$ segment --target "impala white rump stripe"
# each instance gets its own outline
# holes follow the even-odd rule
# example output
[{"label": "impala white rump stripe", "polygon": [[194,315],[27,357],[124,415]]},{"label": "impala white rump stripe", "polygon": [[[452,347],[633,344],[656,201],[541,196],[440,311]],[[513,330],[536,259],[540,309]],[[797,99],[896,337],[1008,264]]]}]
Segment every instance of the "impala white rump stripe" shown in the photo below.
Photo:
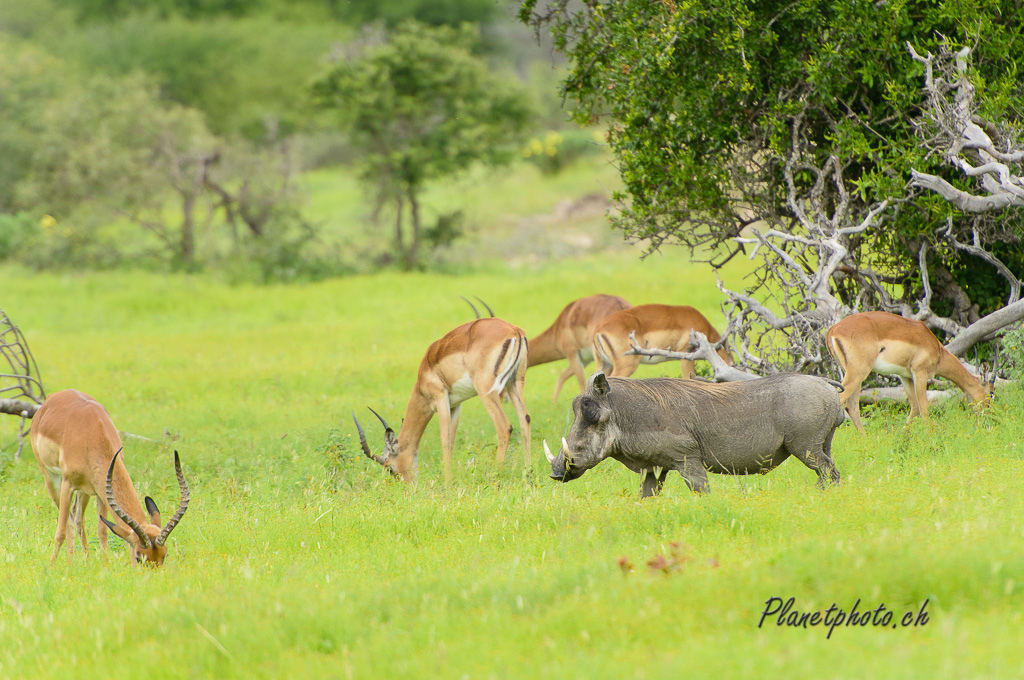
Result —
[{"label": "impala white rump stripe", "polygon": [[515,337],[508,340],[509,344],[505,354],[506,360],[504,366],[499,368],[496,372],[495,382],[489,392],[492,393],[498,393],[502,391],[514,376],[522,360],[522,349],[525,343],[519,342],[520,337]]}]

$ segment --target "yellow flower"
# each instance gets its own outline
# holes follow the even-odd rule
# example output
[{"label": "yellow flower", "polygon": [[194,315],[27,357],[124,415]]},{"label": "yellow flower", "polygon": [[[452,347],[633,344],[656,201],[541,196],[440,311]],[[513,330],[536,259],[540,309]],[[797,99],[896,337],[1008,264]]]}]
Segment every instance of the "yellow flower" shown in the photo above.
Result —
[{"label": "yellow flower", "polygon": [[39,227],[44,231],[48,231],[58,224],[57,223],[56,219],[52,216],[46,213],[40,220]]}]

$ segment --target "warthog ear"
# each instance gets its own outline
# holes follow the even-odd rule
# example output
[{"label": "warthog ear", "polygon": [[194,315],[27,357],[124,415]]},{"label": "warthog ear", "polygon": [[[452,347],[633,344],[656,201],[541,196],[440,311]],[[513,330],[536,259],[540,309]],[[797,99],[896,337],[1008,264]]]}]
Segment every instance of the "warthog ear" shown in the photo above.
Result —
[{"label": "warthog ear", "polygon": [[610,392],[610,386],[604,373],[600,372],[594,375],[592,379],[592,384],[596,393],[597,394],[602,396]]}]

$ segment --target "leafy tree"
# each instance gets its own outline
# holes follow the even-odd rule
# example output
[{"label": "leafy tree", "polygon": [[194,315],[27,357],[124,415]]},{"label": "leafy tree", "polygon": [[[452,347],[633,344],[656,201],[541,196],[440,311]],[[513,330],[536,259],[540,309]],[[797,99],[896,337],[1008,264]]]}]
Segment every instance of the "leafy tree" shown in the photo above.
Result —
[{"label": "leafy tree", "polygon": [[341,61],[314,85],[314,95],[321,106],[335,110],[361,153],[361,177],[372,187],[378,210],[389,205],[395,213],[394,251],[406,269],[418,265],[423,231],[419,197],[427,182],[455,174],[478,162],[497,164],[509,161],[531,113],[516,83],[488,72],[486,63],[472,53],[477,37],[471,26],[433,28],[410,21],[400,27],[382,44],[370,45],[355,59]]},{"label": "leafy tree", "polygon": [[[196,262],[196,213],[205,168],[215,150],[215,141],[197,111],[162,103],[151,83],[139,76],[120,78],[96,76],[67,84],[58,96],[43,102],[37,118],[38,133],[34,136],[30,170],[17,185],[16,204],[22,208],[46,211],[59,221],[78,225],[66,233],[81,245],[89,240],[90,226],[102,225],[117,216],[131,220],[160,238],[175,261],[190,267]],[[171,192],[177,194],[180,211],[177,219],[165,210]]]},{"label": "leafy tree", "polygon": [[[1011,149],[1024,113],[1022,10],[1020,0],[967,0],[957,3],[905,0],[880,3],[808,0],[693,2],[525,0],[520,19],[553,34],[557,48],[569,57],[571,70],[562,87],[565,101],[580,124],[605,120],[625,185],[622,213],[613,221],[627,235],[656,249],[665,242],[689,245],[694,256],[717,266],[752,246],[764,258],[753,285],[743,293],[728,291],[731,328],[744,338],[738,352],[743,360],[756,365],[784,347],[797,365],[820,363],[820,330],[848,311],[877,307],[921,318],[932,327],[956,334],[985,314],[1017,300],[1011,271],[1024,272],[1024,215],[1012,209],[996,217],[965,211],[911,181],[914,170],[938,176],[962,189],[971,182],[929,131],[924,68],[911,54],[972,47],[970,77],[977,86],[976,113],[1004,149]],[[958,246],[975,242],[1005,265],[1002,269]],[[754,322],[762,329],[783,331],[792,342],[757,339]]]}]

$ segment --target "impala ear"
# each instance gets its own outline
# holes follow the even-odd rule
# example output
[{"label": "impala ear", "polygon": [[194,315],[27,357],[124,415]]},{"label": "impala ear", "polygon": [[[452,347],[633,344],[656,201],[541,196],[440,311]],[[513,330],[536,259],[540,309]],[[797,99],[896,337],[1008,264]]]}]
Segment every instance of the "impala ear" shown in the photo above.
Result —
[{"label": "impala ear", "polygon": [[114,535],[127,543],[131,543],[127,537],[127,532],[123,535],[115,523],[100,515],[100,519]]},{"label": "impala ear", "polygon": [[147,511],[150,516],[151,523],[160,526],[161,524],[160,512],[154,500],[147,495],[144,499]]}]

